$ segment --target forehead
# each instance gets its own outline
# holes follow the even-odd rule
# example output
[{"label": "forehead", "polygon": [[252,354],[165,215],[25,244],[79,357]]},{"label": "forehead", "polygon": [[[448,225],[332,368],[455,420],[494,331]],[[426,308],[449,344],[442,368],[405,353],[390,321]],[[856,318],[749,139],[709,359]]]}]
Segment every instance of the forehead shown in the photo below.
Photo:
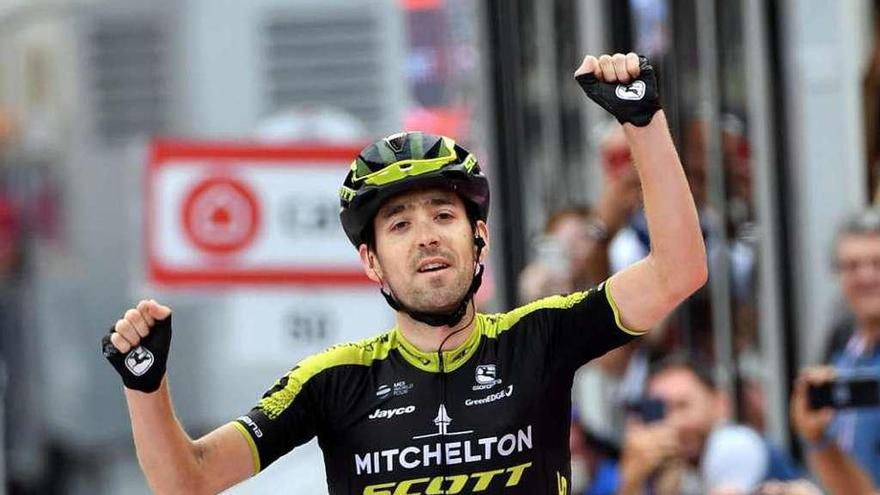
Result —
[{"label": "forehead", "polygon": [[419,189],[400,193],[388,199],[379,210],[377,216],[383,216],[395,211],[399,211],[403,209],[426,205],[437,204],[449,204],[455,206],[464,207],[463,203],[457,194],[447,189],[441,188],[430,188],[428,189]]},{"label": "forehead", "polygon": [[661,392],[665,395],[672,393],[677,395],[702,390],[705,388],[693,372],[685,368],[670,368],[661,371],[649,379],[649,389],[653,392]]},{"label": "forehead", "polygon": [[837,251],[840,256],[872,255],[880,255],[880,234],[850,234],[842,236],[839,242]]}]

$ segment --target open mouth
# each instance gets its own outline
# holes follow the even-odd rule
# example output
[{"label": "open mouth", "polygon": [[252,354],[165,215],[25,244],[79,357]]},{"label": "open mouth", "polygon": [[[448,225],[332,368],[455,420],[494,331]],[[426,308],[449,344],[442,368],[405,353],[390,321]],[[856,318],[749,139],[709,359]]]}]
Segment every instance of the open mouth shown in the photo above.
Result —
[{"label": "open mouth", "polygon": [[436,257],[429,259],[425,259],[420,262],[417,268],[417,273],[426,273],[437,272],[445,269],[450,267],[450,264],[443,258]]},{"label": "open mouth", "polygon": [[449,265],[444,263],[431,263],[423,266],[418,269],[418,273],[424,273],[435,272],[443,270],[449,267]]}]

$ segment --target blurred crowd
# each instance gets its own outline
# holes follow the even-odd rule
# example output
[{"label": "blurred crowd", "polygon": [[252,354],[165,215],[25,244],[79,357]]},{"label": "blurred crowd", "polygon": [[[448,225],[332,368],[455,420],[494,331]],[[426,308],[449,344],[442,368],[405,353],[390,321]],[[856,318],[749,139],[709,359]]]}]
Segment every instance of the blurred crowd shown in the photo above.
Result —
[{"label": "blurred crowd", "polygon": [[[733,380],[722,386],[716,379],[719,363],[712,337],[708,285],[647,337],[601,357],[579,370],[574,386],[570,444],[572,455],[572,494],[817,494],[880,494],[880,489],[880,420],[880,209],[868,209],[853,216],[840,226],[832,258],[845,301],[830,336],[822,366],[803,369],[793,387],[790,409],[791,425],[800,443],[792,453],[766,438],[765,395],[760,373],[749,365],[759,346],[756,328],[755,285],[757,258],[755,249],[748,146],[741,121],[730,114],[722,119],[722,146],[729,200],[726,212],[713,212],[705,197],[705,124],[697,118],[688,123],[681,153],[696,201],[710,257],[726,256],[728,268],[736,361]],[[601,195],[595,205],[571,205],[549,214],[543,233],[534,240],[533,259],[521,273],[518,290],[522,301],[588,288],[645,255],[651,247],[640,203],[639,183],[621,127],[614,122],[604,127],[598,148],[604,177]],[[721,228],[728,240],[719,242]]]}]

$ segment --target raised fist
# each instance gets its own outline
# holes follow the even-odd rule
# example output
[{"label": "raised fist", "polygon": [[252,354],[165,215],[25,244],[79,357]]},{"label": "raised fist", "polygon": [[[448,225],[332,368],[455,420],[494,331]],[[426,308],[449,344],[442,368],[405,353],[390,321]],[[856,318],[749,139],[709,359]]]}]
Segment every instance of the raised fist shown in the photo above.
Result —
[{"label": "raised fist", "polygon": [[171,326],[171,309],[152,300],[141,300],[135,308],[127,310],[104,337],[102,341],[102,352],[122,378],[124,385],[128,388],[149,393],[157,390],[165,373],[172,331]]},{"label": "raised fist", "polygon": [[596,102],[614,116],[621,124],[628,123],[641,127],[649,124],[656,111],[660,109],[658,84],[654,70],[646,58],[631,52],[625,55],[620,53],[612,55],[601,55],[598,59],[591,55],[586,56],[581,64],[575,72],[575,78],[589,98]]}]

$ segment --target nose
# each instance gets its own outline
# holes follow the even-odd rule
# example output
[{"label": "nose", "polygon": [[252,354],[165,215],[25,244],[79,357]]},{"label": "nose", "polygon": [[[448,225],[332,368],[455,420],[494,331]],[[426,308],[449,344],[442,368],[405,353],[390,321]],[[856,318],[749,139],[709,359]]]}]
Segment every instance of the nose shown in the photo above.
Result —
[{"label": "nose", "polygon": [[418,243],[420,247],[439,246],[439,234],[431,222],[423,219],[417,222],[416,221],[417,237]]}]

